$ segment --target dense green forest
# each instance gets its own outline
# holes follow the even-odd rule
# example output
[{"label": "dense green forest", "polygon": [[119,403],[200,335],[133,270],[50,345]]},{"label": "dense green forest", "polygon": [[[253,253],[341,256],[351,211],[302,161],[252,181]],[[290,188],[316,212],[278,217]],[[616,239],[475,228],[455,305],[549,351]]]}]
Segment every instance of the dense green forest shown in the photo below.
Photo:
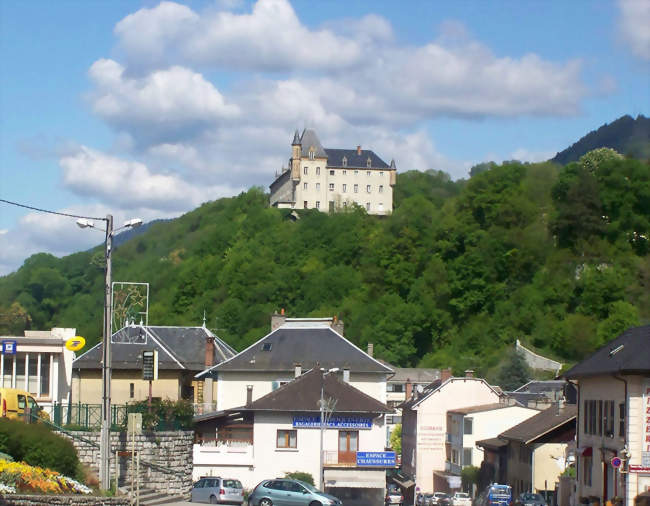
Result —
[{"label": "dense green forest", "polygon": [[[361,207],[328,215],[314,210],[298,210],[299,220],[292,219],[291,211],[268,208],[268,196],[259,188],[206,204],[173,221],[157,223],[117,248],[113,256],[114,280],[150,282],[151,286],[150,324],[200,325],[205,309],[210,327],[239,350],[269,332],[271,312],[284,307],[290,316],[339,316],[346,324],[346,336],[359,345],[375,342],[376,355],[398,365],[453,366],[457,372],[471,367],[481,374],[492,373],[517,338],[540,351],[570,364],[629,326],[650,321],[650,167],[647,162],[622,157],[611,150],[601,148],[564,167],[552,163],[495,165],[466,181],[453,181],[443,172],[401,172],[395,190],[395,211],[388,217],[368,216]],[[42,330],[54,326],[74,327],[93,344],[101,333],[102,305],[102,252],[100,248],[59,258],[40,253],[29,258],[18,271],[0,279],[0,310],[4,334],[21,332],[26,325]]]},{"label": "dense green forest", "polygon": [[568,148],[558,153],[551,161],[563,165],[575,161],[588,152],[601,147],[609,147],[626,156],[641,159],[650,159],[650,118],[640,115],[635,118],[625,115],[610,123],[603,125],[596,130],[590,132]]}]

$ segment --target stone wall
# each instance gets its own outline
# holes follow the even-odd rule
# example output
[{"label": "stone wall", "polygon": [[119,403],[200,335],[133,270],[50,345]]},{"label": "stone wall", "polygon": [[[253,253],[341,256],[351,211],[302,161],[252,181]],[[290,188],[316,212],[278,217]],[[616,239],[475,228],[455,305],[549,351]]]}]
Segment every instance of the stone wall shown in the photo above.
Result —
[{"label": "stone wall", "polygon": [[552,371],[558,374],[562,366],[560,362],[547,358],[537,354],[523,346],[517,338],[515,348],[518,353],[523,356],[528,365],[531,369]]},{"label": "stone wall", "polygon": [[46,506],[55,505],[80,505],[127,506],[131,503],[128,498],[107,497],[103,497],[83,495],[24,495],[14,494],[0,497],[0,505],[25,506],[37,506],[42,505]]},{"label": "stone wall", "polygon": [[[193,451],[194,431],[169,431],[167,432],[145,432],[135,436],[135,449],[140,455],[140,487],[151,489],[169,494],[189,494],[192,486]],[[87,465],[98,474],[100,455],[99,448],[100,432],[71,431],[62,435],[72,440],[82,463]],[[119,486],[131,486],[131,441],[127,441],[127,432],[111,432],[111,480],[114,479],[116,468],[115,452],[129,452],[128,455],[118,455]]]}]

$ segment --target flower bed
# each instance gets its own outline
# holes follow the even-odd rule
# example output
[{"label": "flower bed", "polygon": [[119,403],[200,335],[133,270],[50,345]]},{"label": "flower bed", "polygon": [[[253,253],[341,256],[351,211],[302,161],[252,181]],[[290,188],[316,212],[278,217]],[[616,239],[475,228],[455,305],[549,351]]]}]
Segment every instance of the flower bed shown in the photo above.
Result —
[{"label": "flower bed", "polygon": [[6,494],[23,493],[66,494],[91,494],[91,489],[73,479],[51,470],[29,465],[21,462],[11,462],[0,459],[0,493]]}]

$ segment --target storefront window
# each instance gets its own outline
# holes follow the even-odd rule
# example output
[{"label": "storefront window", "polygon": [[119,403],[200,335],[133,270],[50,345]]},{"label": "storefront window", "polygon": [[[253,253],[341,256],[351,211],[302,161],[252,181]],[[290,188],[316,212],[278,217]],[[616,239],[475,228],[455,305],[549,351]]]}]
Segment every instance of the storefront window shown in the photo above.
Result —
[{"label": "storefront window", "polygon": [[41,354],[41,359],[40,394],[43,397],[48,397],[50,394],[50,354],[48,353]]}]

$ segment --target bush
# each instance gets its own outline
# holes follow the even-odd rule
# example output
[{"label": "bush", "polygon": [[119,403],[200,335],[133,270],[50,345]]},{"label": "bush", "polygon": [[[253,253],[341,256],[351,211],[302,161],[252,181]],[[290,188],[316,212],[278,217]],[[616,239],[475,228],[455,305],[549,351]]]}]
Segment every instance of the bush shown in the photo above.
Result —
[{"label": "bush", "polygon": [[285,477],[294,479],[302,481],[309,484],[314,485],[314,481],[313,477],[310,473],[304,472],[297,471],[293,472],[289,472],[285,474]]},{"label": "bush", "polygon": [[[142,413],[142,419],[143,429],[151,431],[158,430],[172,430],[191,429],[193,426],[193,406],[191,402],[187,400],[180,400],[174,401],[168,399],[164,400],[154,399],[150,408],[147,400],[130,403],[127,408],[128,413]],[[128,416],[125,418],[123,426],[126,428],[128,421]]]},{"label": "bush", "polygon": [[15,420],[0,418],[0,452],[4,452],[12,456],[15,461],[22,461],[33,466],[51,469],[68,476],[76,477],[79,466],[78,456],[72,442],[52,432],[46,425],[38,423],[30,424]]}]

